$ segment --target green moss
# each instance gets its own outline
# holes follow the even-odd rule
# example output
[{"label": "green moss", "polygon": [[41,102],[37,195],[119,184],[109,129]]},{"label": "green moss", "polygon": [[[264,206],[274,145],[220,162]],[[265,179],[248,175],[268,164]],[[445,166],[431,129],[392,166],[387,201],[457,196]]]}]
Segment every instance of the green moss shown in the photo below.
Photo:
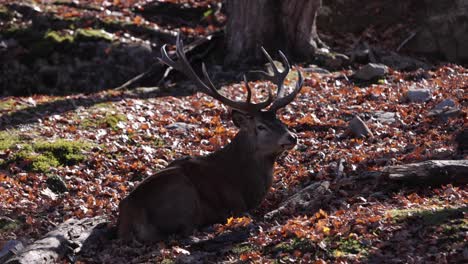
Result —
[{"label": "green moss", "polygon": [[81,120],[80,125],[80,126],[84,128],[97,127],[106,127],[111,129],[115,131],[119,129],[117,125],[118,125],[119,122],[123,122],[127,121],[127,119],[125,115],[121,114],[108,114],[103,117],[96,120],[87,119]]},{"label": "green moss", "polygon": [[56,43],[73,43],[74,41],[74,36],[70,34],[71,33],[65,31],[61,32],[57,31],[49,31],[45,33],[44,39],[49,40]]},{"label": "green moss", "polygon": [[48,40],[49,44],[59,44],[66,43],[70,44],[76,41],[93,41],[98,40],[113,41],[113,35],[101,29],[78,29],[74,31],[68,30],[64,30],[60,31],[50,30],[46,32],[43,38],[44,40]]},{"label": "green moss", "polygon": [[155,147],[160,148],[164,146],[165,144],[164,145],[164,140],[160,138],[156,138],[153,142],[152,140],[153,144],[151,144]]},{"label": "green moss", "polygon": [[245,244],[241,243],[243,244],[238,244],[233,247],[232,248],[231,250],[233,253],[238,255],[250,252],[254,250],[254,248],[249,244]]},{"label": "green moss", "polygon": [[112,103],[108,102],[103,102],[95,104],[92,108],[95,109],[114,109],[114,105]]},{"label": "green moss", "polygon": [[316,249],[313,243],[313,242],[308,239],[302,238],[294,238],[289,241],[283,242],[280,243],[274,246],[271,250],[271,252],[292,252],[296,250],[298,250],[302,252],[310,252]]},{"label": "green moss", "polygon": [[78,40],[85,40],[92,41],[99,40],[112,41],[114,36],[110,33],[104,30],[100,29],[79,29],[75,31],[75,38]]},{"label": "green moss", "polygon": [[31,163],[30,167],[32,171],[39,172],[46,172],[52,167],[58,167],[60,164],[58,160],[52,155],[48,153],[39,155],[35,156],[32,156]]},{"label": "green moss", "polygon": [[86,158],[82,153],[83,150],[89,149],[90,145],[82,141],[69,141],[61,139],[53,142],[39,142],[34,144],[34,150],[37,152],[43,153],[43,155],[48,155],[54,157],[61,164],[68,165],[72,165],[82,161]]},{"label": "green moss", "polygon": [[421,218],[426,225],[440,225],[448,220],[457,216],[462,215],[468,213],[468,207],[461,207],[457,208],[445,208],[423,209],[413,209],[395,210],[391,210],[389,213],[395,221],[402,221],[410,217]]},{"label": "green moss", "polygon": [[167,258],[166,258],[162,260],[161,263],[162,264],[173,264],[176,262],[174,260]]},{"label": "green moss", "polygon": [[0,164],[0,166],[14,162],[22,165],[25,170],[29,170],[37,172],[45,172],[49,171],[51,167],[55,167],[67,165],[73,165],[83,161],[87,158],[82,152],[90,148],[91,145],[82,141],[69,141],[61,139],[53,142],[48,142],[42,141],[35,143],[25,143],[18,145],[19,150],[8,160],[5,161],[4,164]]},{"label": "green moss", "polygon": [[28,144],[22,144],[18,146],[18,153],[17,151],[14,155],[14,157],[19,158],[27,158],[32,155],[34,151],[32,147],[32,145]]},{"label": "green moss", "polygon": [[104,119],[104,124],[108,125],[106,126],[114,130],[116,130],[118,129],[117,124],[121,121],[126,121],[127,119],[125,115],[121,114],[115,114],[111,115],[106,115],[106,117]]},{"label": "green moss", "polygon": [[0,151],[1,151],[12,148],[13,146],[19,142],[19,137],[17,134],[13,133],[10,131],[1,131],[0,134]]},{"label": "green moss", "polygon": [[346,255],[354,254],[359,254],[363,256],[367,255],[369,253],[369,249],[363,244],[359,241],[353,238],[347,238],[345,239],[340,239],[340,240],[336,242],[337,248],[333,251],[333,255],[336,257],[340,257]]},{"label": "green moss", "polygon": [[13,16],[12,14],[6,6],[2,5],[0,5],[0,19],[8,20],[12,18]]},{"label": "green moss", "polygon": [[3,217],[1,218],[0,219],[0,233],[17,230],[18,229],[20,228],[21,224],[20,222],[9,218]]}]

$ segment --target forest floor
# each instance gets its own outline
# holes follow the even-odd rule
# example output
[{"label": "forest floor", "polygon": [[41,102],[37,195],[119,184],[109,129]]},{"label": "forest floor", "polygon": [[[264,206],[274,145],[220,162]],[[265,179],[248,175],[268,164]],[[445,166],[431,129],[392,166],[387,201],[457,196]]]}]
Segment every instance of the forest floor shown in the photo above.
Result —
[{"label": "forest floor", "polygon": [[[361,65],[355,64],[346,69],[327,73],[312,72],[307,64],[293,65],[304,73],[305,86],[295,100],[279,113],[279,117],[300,138],[297,146],[276,162],[273,186],[261,206],[245,217],[228,219],[224,222],[196,232],[189,238],[174,237],[156,244],[124,243],[116,239],[98,247],[94,255],[76,255],[76,263],[240,263],[299,263],[461,263],[468,260],[467,236],[468,228],[468,189],[466,185],[394,182],[382,176],[382,172],[387,166],[442,159],[467,159],[457,151],[456,134],[466,128],[468,108],[468,68],[453,64],[433,63],[426,69],[401,71],[390,68],[387,74],[368,82],[359,82],[352,76]],[[39,238],[67,219],[104,215],[115,225],[118,203],[142,180],[168,165],[172,160],[189,155],[204,155],[225,146],[236,133],[227,108],[209,97],[202,94],[181,96],[110,89],[88,94],[12,96],[0,96],[0,250],[7,241],[18,240],[27,243]],[[266,219],[265,214],[274,210],[289,197],[313,183],[330,182],[329,189],[317,207],[283,211]],[[73,1],[88,5],[88,12],[120,11],[129,23],[144,24],[146,19],[134,14],[125,1]],[[362,139],[345,136],[349,122],[356,115],[365,121],[373,135]],[[222,93],[231,98],[240,99],[245,96],[241,81],[222,87]],[[445,116],[431,114],[438,104],[448,99],[455,103],[456,113]],[[212,247],[201,246],[192,241],[215,239],[238,233],[243,234],[240,239],[227,240]],[[265,97],[264,88],[274,86],[264,81],[253,81],[257,101]],[[62,17],[81,17],[74,5],[59,5]],[[408,100],[408,91],[420,88],[429,94],[422,100]],[[211,30],[197,26],[184,30],[190,34],[205,34]],[[287,87],[293,88],[297,75],[292,70],[286,82]],[[196,5],[206,6],[220,1],[197,1]],[[97,11],[92,8],[107,4],[106,8]],[[141,4],[147,1],[127,1]]]}]

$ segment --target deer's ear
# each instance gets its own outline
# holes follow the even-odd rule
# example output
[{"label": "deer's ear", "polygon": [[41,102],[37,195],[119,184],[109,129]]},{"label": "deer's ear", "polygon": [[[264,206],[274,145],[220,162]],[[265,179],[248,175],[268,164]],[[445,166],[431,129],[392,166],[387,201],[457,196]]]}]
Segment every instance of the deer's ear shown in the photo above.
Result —
[{"label": "deer's ear", "polygon": [[232,119],[235,125],[240,128],[242,127],[246,127],[248,123],[248,120],[252,118],[251,116],[247,114],[237,110],[233,109],[232,112]]}]

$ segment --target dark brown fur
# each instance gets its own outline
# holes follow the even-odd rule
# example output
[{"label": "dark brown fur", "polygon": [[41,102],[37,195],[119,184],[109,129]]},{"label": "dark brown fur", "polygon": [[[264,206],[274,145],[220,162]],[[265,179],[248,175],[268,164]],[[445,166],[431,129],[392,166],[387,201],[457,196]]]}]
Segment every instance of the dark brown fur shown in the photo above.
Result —
[{"label": "dark brown fur", "polygon": [[120,203],[119,208],[118,233],[121,238],[126,240],[134,238],[143,241],[152,241],[159,240],[170,234],[188,234],[198,227],[224,221],[227,217],[240,214],[258,206],[265,196],[272,184],[274,162],[280,153],[293,147],[296,143],[296,138],[276,116],[276,111],[291,102],[299,92],[303,84],[303,79],[299,70],[296,88],[286,96],[283,83],[290,69],[290,65],[283,53],[278,52],[286,69],[280,72],[269,55],[263,48],[263,52],[269,61],[273,70],[273,75],[263,73],[268,80],[276,83],[278,90],[274,100],[270,89],[267,100],[259,103],[251,103],[252,92],[246,77],[244,76],[247,92],[246,102],[233,101],[220,94],[210,79],[205,67],[203,66],[204,81],[197,76],[183,52],[183,44],[179,35],[176,42],[176,51],[177,61],[172,60],[163,45],[160,61],[182,72],[196,84],[199,90],[233,109],[232,116],[235,125],[241,130],[229,145],[207,156],[187,158],[173,162],[165,169],[145,180]]},{"label": "dark brown fur", "polygon": [[[201,157],[191,157],[175,161],[165,169],[145,180],[120,203],[119,210],[119,236],[124,239],[130,239],[134,238],[145,241],[158,240],[170,234],[188,234],[197,227],[225,221],[227,217],[240,214],[258,206],[270,188],[272,183],[274,161],[281,152],[294,146],[296,140],[283,124],[271,114],[263,113],[254,118],[248,118],[241,116],[236,122],[240,124],[241,130],[231,143],[219,150],[207,156]],[[256,124],[261,123],[269,128],[267,132],[257,131]]]}]

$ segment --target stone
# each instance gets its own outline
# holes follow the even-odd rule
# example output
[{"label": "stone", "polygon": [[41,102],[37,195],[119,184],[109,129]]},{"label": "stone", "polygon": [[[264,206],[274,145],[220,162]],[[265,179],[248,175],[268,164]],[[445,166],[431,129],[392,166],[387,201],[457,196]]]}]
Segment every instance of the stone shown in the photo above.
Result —
[{"label": "stone", "polygon": [[380,78],[386,76],[384,75],[388,73],[388,67],[382,64],[380,64],[370,63],[360,68],[354,75],[354,77],[360,80],[368,81],[374,79]]},{"label": "stone", "polygon": [[436,117],[440,120],[444,122],[449,121],[447,120],[451,117],[455,117],[459,116],[461,112],[460,108],[458,108],[456,104],[453,100],[449,99],[445,99],[434,107],[434,108],[429,111],[428,116],[431,117]]},{"label": "stone", "polygon": [[423,89],[412,88],[408,90],[403,99],[404,102],[417,103],[421,103],[426,102],[430,100],[432,96],[432,93],[430,89],[423,88]]},{"label": "stone", "polygon": [[344,54],[338,53],[329,52],[328,50],[324,50],[318,49],[315,55],[315,61],[320,65],[324,66],[325,68],[332,69],[338,69],[350,64],[350,58]]},{"label": "stone", "polygon": [[456,107],[456,102],[451,99],[445,99],[436,105],[432,110],[443,110],[448,108],[452,108]]},{"label": "stone", "polygon": [[62,193],[68,191],[67,185],[61,177],[56,175],[51,175],[53,176],[49,176],[46,181],[48,187],[52,192],[57,193]]},{"label": "stone", "polygon": [[172,130],[176,130],[182,132],[187,132],[191,129],[195,128],[196,126],[192,124],[189,124],[181,122],[177,122],[170,124],[165,127],[167,129]]},{"label": "stone", "polygon": [[397,118],[397,114],[394,112],[376,111],[377,112],[373,113],[372,118],[374,118],[377,122],[382,123],[389,123],[387,124],[395,123]]},{"label": "stone", "polygon": [[353,136],[359,138],[370,136],[373,136],[373,134],[368,127],[360,117],[356,116],[349,122],[349,124],[347,130],[345,133]]}]

